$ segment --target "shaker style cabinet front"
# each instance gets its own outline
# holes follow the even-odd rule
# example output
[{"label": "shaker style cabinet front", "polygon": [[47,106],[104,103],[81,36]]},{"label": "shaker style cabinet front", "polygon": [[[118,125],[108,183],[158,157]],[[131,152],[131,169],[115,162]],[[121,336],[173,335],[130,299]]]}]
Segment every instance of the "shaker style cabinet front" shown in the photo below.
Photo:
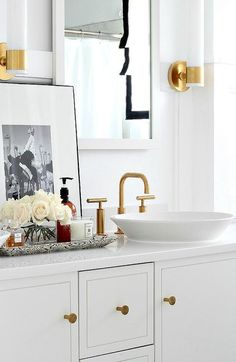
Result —
[{"label": "shaker style cabinet front", "polygon": [[9,281],[1,281],[0,286],[0,331],[1,361],[6,362],[78,362],[78,322],[72,323],[67,319],[63,316],[69,316],[73,313],[77,314],[77,302],[78,298],[77,289],[77,273],[49,277],[31,278]]},{"label": "shaker style cabinet front", "polygon": [[[87,358],[153,344],[153,263],[136,265],[103,269],[83,272],[79,273],[79,309],[80,351],[80,358]],[[141,359],[140,362],[147,361]]]},{"label": "shaker style cabinet front", "polygon": [[157,330],[156,337],[158,362],[170,362],[174,361],[189,362],[235,362],[236,358],[236,309],[235,305],[236,295],[236,259],[231,259],[227,260],[200,263],[192,263],[192,265],[177,265],[171,264],[157,267],[156,276],[156,320]]},{"label": "shaker style cabinet front", "polygon": [[106,355],[101,356],[82,360],[80,361],[87,362],[154,362],[154,346],[147,346],[149,347],[137,348],[132,350]]}]

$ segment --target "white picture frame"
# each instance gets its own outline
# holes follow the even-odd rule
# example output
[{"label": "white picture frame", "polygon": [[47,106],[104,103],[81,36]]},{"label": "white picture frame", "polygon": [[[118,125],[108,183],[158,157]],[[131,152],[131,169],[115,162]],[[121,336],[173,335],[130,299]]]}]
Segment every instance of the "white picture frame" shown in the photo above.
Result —
[{"label": "white picture frame", "polygon": [[[78,150],[78,142],[74,106],[74,92],[73,87],[65,86],[40,85],[28,84],[10,84],[2,83],[0,86],[0,178],[1,182],[0,189],[0,205],[6,200],[6,170],[5,172],[6,151],[3,147],[3,132],[4,126],[12,126],[11,131],[16,133],[18,129],[24,134],[22,130],[26,133],[27,127],[38,130],[40,126],[47,126],[47,140],[48,138],[48,130],[50,127],[53,171],[54,192],[59,194],[62,183],[60,177],[72,177],[73,179],[68,186],[70,193],[70,199],[79,210],[81,206],[80,181]],[[12,153],[18,138],[20,145],[17,150],[20,156],[24,150],[28,135],[21,136],[15,134],[9,147],[9,152]],[[39,141],[34,143],[39,149]],[[43,143],[41,134],[40,142]]]}]

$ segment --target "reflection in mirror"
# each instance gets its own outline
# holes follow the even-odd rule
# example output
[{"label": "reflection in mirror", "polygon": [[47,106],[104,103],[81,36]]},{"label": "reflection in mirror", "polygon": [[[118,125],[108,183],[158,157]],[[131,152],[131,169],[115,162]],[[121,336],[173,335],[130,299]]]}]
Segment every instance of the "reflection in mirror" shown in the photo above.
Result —
[{"label": "reflection in mirror", "polygon": [[102,0],[65,0],[65,82],[70,85],[74,85],[76,97],[77,118],[80,138],[115,139],[147,139],[151,138],[150,115],[150,0]]}]

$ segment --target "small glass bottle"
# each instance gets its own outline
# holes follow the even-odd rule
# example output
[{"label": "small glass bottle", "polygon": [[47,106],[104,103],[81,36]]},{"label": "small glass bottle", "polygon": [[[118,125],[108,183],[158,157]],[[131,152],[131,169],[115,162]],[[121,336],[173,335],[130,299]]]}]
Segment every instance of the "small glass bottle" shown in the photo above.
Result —
[{"label": "small glass bottle", "polygon": [[6,246],[10,248],[12,247],[16,247],[23,246],[24,244],[24,231],[22,228],[18,227],[12,227],[8,230],[10,233],[10,235],[6,242]]}]

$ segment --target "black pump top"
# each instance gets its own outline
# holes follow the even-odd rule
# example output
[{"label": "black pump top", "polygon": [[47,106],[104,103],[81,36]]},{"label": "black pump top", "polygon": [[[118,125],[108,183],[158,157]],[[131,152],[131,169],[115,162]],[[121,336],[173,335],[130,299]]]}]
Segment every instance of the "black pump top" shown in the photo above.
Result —
[{"label": "black pump top", "polygon": [[63,177],[59,178],[62,180],[64,186],[65,184],[66,186],[66,181],[69,180],[73,180],[73,178],[69,177]]},{"label": "black pump top", "polygon": [[[69,191],[67,187],[62,187],[60,191],[60,195],[63,203],[64,203],[68,202],[69,198],[68,199],[69,193]],[[66,185],[66,181],[69,180],[73,180],[73,178],[69,177],[62,177],[60,178],[62,181],[63,185]]]}]

